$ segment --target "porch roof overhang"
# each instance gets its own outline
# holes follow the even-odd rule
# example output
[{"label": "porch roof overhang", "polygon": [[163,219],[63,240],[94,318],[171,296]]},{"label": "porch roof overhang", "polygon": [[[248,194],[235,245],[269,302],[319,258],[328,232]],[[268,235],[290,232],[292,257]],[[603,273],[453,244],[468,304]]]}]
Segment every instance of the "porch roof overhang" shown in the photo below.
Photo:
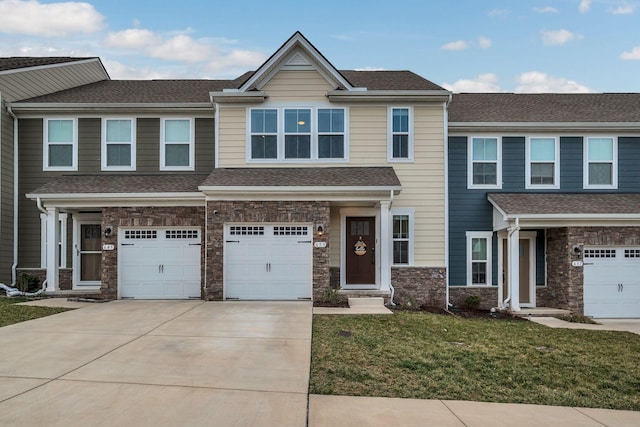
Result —
[{"label": "porch roof overhang", "polygon": [[34,200],[39,199],[44,206],[73,209],[98,207],[130,206],[203,206],[205,201],[204,194],[198,190],[198,186],[207,176],[202,174],[181,175],[177,174],[159,175],[126,175],[106,174],[104,175],[65,175],[57,177],[31,192],[26,194],[27,198]]},{"label": "porch roof overhang", "polygon": [[209,200],[244,200],[248,199],[263,200],[347,201],[371,201],[392,200],[402,189],[400,182],[392,167],[297,167],[267,168],[256,167],[252,168],[216,168],[199,187]]},{"label": "porch roof overhang", "polygon": [[520,227],[529,228],[546,228],[576,226],[611,226],[640,225],[640,193],[488,193],[487,198],[493,207],[493,227],[494,231],[506,229],[517,222]]}]

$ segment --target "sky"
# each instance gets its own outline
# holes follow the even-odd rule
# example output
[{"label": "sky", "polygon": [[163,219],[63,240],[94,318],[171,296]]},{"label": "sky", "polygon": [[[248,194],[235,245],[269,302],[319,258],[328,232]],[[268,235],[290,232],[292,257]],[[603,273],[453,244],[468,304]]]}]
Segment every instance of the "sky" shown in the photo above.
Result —
[{"label": "sky", "polygon": [[112,79],[167,79],[234,78],[246,71],[255,69],[273,53],[296,31],[300,31],[337,69],[390,70],[410,70],[454,92],[517,92],[522,93],[567,92],[640,92],[640,0],[325,0],[321,1],[255,0],[93,0],[72,2],[51,0],[0,0],[0,56],[99,56]]}]

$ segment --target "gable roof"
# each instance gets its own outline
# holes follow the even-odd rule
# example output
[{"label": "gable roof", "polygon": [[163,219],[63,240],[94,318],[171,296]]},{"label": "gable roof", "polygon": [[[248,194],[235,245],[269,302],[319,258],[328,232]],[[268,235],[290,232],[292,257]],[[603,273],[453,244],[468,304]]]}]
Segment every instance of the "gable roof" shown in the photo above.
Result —
[{"label": "gable roof", "polygon": [[99,59],[95,57],[19,57],[0,57],[0,72],[21,69],[44,66],[58,64],[73,62],[83,61],[91,59]]},{"label": "gable roof", "polygon": [[525,94],[503,93],[465,93],[461,94],[453,94],[449,109],[449,123],[577,123],[581,122],[608,123],[640,123],[640,93],[563,94]]}]

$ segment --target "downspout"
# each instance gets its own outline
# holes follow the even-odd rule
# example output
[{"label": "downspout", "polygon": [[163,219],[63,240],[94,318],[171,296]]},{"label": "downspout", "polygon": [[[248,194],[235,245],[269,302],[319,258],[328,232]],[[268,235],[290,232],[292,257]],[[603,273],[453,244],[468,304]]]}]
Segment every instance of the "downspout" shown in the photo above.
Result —
[{"label": "downspout", "polygon": [[14,141],[13,158],[14,162],[13,169],[14,174],[13,205],[13,263],[11,268],[12,278],[12,282],[11,286],[15,287],[17,280],[18,250],[18,204],[19,200],[18,195],[19,190],[18,185],[18,118],[13,112],[10,106],[6,108],[8,113],[13,119],[13,129]]},{"label": "downspout", "polygon": [[450,302],[450,291],[449,284],[450,286],[449,261],[449,193],[448,158],[448,107],[452,100],[452,94],[449,94],[449,98],[445,103],[443,107],[444,137],[444,175],[445,179],[444,186],[444,192],[445,202],[444,206],[445,234],[445,265],[446,287],[446,303],[445,310],[449,310],[452,305]]},{"label": "downspout", "polygon": [[[507,228],[508,234],[507,241],[509,242],[511,237],[513,233],[520,230],[519,222],[519,218],[516,217],[514,226]],[[503,301],[501,302],[500,307],[501,309],[505,309],[510,301],[511,299],[511,285],[510,281],[508,281],[507,292],[507,298]]]},{"label": "downspout", "polygon": [[[392,280],[389,280],[389,284],[390,290],[391,291],[389,304],[393,307],[397,306],[396,305],[393,300],[394,299],[395,289],[392,284]],[[394,195],[394,191],[390,189],[390,203],[389,207],[390,209],[393,202]]]}]

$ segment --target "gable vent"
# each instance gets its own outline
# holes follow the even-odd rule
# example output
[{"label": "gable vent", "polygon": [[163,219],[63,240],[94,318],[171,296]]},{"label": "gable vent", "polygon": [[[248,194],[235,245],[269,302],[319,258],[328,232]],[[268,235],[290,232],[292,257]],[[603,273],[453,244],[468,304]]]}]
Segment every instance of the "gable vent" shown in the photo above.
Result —
[{"label": "gable vent", "polygon": [[285,65],[294,66],[307,66],[311,65],[308,61],[302,54],[298,52],[293,55],[288,61]]}]

